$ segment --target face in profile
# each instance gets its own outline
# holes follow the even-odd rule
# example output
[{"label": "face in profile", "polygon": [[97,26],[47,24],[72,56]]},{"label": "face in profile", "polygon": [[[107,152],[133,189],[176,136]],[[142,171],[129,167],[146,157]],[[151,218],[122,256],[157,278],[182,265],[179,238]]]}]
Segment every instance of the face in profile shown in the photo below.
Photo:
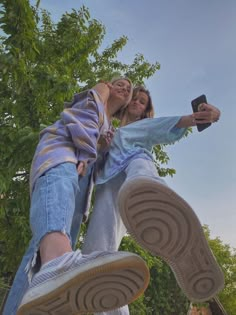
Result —
[{"label": "face in profile", "polygon": [[133,97],[128,106],[128,113],[130,117],[134,117],[135,119],[139,119],[144,116],[145,111],[147,107],[149,100],[148,96],[145,92],[139,91]]}]

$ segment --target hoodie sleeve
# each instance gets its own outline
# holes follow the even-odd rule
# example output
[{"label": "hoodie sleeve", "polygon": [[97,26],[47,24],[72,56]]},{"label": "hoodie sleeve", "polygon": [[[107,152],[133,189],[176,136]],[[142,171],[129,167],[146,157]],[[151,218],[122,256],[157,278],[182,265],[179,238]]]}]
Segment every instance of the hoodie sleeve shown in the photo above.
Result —
[{"label": "hoodie sleeve", "polygon": [[61,118],[70,135],[75,146],[79,151],[79,161],[94,161],[97,157],[97,143],[99,135],[100,121],[100,115],[104,115],[102,114],[100,109],[103,108],[103,105],[98,106],[97,102],[99,101],[95,94],[96,92],[93,90],[89,90],[75,95],[73,102],[71,103],[71,107],[67,106],[61,114]]}]

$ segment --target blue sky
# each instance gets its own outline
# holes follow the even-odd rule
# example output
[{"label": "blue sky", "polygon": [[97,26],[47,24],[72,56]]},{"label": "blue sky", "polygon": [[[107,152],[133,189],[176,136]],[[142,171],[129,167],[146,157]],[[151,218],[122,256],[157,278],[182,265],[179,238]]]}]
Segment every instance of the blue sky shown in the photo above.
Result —
[{"label": "blue sky", "polygon": [[156,116],[184,115],[191,113],[191,100],[204,93],[208,97],[208,102],[219,107],[222,113],[220,121],[201,133],[194,130],[193,134],[167,149],[171,160],[168,166],[176,169],[177,173],[173,178],[166,178],[167,183],[177,192],[190,203],[199,217],[201,223],[209,225],[212,237],[219,236],[223,242],[236,248],[236,170],[235,165],[236,157],[235,132],[236,109],[236,0],[149,0],[145,1],[137,0],[122,0],[118,1],[106,0],[41,0],[41,7],[48,10],[51,14],[53,20],[57,21],[61,14],[74,8],[79,9],[82,4],[89,8],[91,16],[102,22],[106,28],[106,36],[103,43],[103,49],[122,35],[127,35],[129,39],[128,43],[119,55],[119,60],[131,63],[136,53],[142,53],[149,62],[160,62],[162,68],[153,77],[146,81],[146,86],[151,92],[156,111]]}]

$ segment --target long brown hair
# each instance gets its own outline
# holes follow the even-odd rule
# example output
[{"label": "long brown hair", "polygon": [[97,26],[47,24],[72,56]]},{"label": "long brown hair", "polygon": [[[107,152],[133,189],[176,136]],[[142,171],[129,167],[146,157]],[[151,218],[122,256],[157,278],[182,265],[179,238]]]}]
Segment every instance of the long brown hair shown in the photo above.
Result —
[{"label": "long brown hair", "polygon": [[[154,108],[149,90],[147,90],[144,86],[140,85],[141,86],[136,86],[133,90],[132,100],[138,93],[142,92],[145,93],[148,97],[148,103],[146,108],[140,120],[146,118],[153,118],[154,116]],[[128,111],[127,106],[121,113],[120,118],[122,127],[128,123]]]}]

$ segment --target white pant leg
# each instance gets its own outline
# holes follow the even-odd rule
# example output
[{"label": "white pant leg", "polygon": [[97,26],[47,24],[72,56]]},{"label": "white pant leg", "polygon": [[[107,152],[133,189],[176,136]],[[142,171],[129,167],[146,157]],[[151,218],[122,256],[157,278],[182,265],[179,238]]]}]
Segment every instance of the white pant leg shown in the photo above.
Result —
[{"label": "white pant leg", "polygon": [[123,172],[103,185],[98,185],[96,188],[95,201],[89,224],[82,251],[85,255],[95,251],[114,251],[118,250],[121,241],[126,232],[126,229],[120,216],[117,204],[117,196],[120,188],[124,181],[135,177],[140,176],[151,177],[165,185],[165,181],[159,177],[155,166],[153,162],[145,159],[138,158],[133,160],[127,167],[125,171],[126,175]]},{"label": "white pant leg", "polygon": [[[139,158],[132,161],[127,167],[125,171],[126,175],[122,173],[117,176],[106,183],[102,185],[98,185],[96,189],[95,199],[93,211],[90,220],[84,244],[82,249],[82,253],[87,254],[97,250],[107,251],[110,250],[118,250],[121,241],[126,232],[126,229],[119,214],[117,203],[117,196],[120,188],[124,181],[130,179],[135,176],[140,176],[151,177],[165,185],[164,179],[160,178],[153,162],[151,161]],[[123,308],[108,312],[96,313],[96,315],[129,315],[129,311],[128,306],[121,307]]]},{"label": "white pant leg", "polygon": [[[84,243],[82,250],[82,254],[88,254],[95,251],[117,251],[122,239],[126,232],[126,229],[120,216],[117,205],[117,195],[120,188],[125,178],[125,174],[123,173],[103,185],[99,185],[96,187],[95,200],[94,205]],[[129,315],[129,310],[128,305],[113,311],[106,312],[96,313],[98,315]]]},{"label": "white pant leg", "polygon": [[126,232],[126,229],[120,216],[119,211],[117,205],[117,195],[120,188],[125,179],[125,175],[123,172],[113,179],[109,180],[106,184],[96,186],[96,189],[94,205],[84,243],[82,250],[83,254],[88,254],[95,251],[114,251],[118,250],[121,241]]},{"label": "white pant leg", "polygon": [[126,180],[128,180],[134,177],[140,176],[149,177],[150,177],[156,180],[161,183],[161,184],[166,185],[165,181],[159,176],[156,168],[153,162],[153,161],[148,160],[140,158],[138,158],[133,160],[132,160],[130,164],[126,167],[125,172],[127,176]]}]

